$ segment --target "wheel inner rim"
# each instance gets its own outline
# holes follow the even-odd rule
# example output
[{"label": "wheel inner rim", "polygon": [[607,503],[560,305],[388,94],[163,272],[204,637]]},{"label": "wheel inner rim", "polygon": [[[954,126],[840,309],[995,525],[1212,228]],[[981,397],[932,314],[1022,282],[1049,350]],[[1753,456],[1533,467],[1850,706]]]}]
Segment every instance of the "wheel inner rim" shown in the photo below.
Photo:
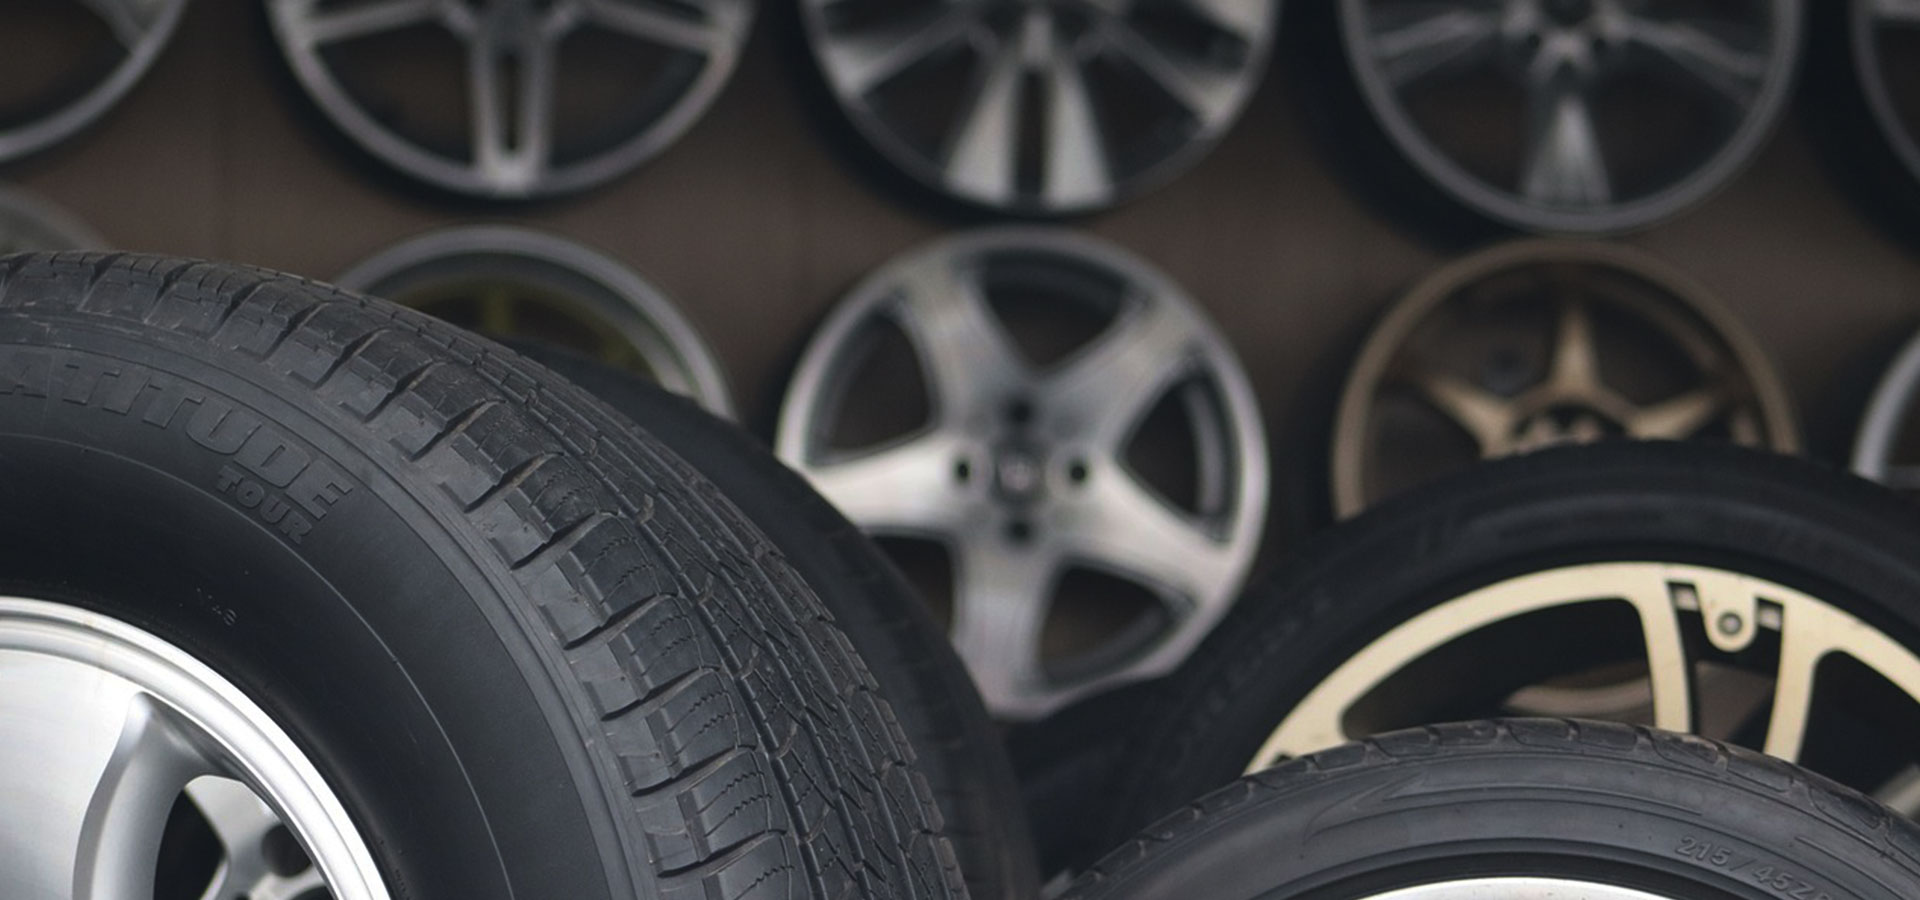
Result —
[{"label": "wheel inner rim", "polygon": [[[779,454],[862,528],[877,535],[927,538],[945,545],[954,561],[953,639],[993,712],[1010,719],[1034,719],[1092,692],[1169,671],[1230,604],[1255,551],[1264,519],[1267,475],[1265,441],[1250,385],[1226,344],[1176,286],[1132,257],[1101,243],[1060,231],[1002,228],[945,241],[882,268],[834,311],[806,352],[787,395],[776,444]],[[1098,335],[1057,364],[1037,368],[1018,350],[984,294],[999,259],[1057,268],[1092,267],[1124,283],[1122,307]],[[1086,567],[1146,588],[1161,605],[1158,633],[1091,671],[1060,679],[1043,670],[1041,638],[1067,568]],[[897,325],[912,345],[933,401],[930,421],[917,432],[849,457],[830,448],[827,440],[859,366],[862,336],[883,319]],[[1199,480],[1197,510],[1183,509],[1146,484],[1126,461],[1126,448],[1149,411],[1170,395],[1188,409]]]},{"label": "wheel inner rim", "polygon": [[[299,81],[327,115],[368,152],[413,177],[451,191],[506,199],[575,192],[611,179],[654,156],[685,132],[714,100],[734,68],[752,20],[752,0],[681,0],[635,3],[624,0],[373,0],[336,9],[321,9],[316,0],[270,0],[273,30]],[[378,116],[348,88],[327,57],[328,51],[360,41],[386,38],[419,27],[438,28],[461,45],[469,129],[459,154],[432,147]],[[582,31],[614,36],[695,66],[698,74],[676,82],[628,86],[633,104],[647,104],[650,113],[610,146],[570,159],[557,131],[569,90],[562,86],[562,43]],[[651,103],[648,98],[670,89],[670,103]]]},{"label": "wheel inner rim", "polygon": [[1903,117],[1887,72],[1887,62],[1881,51],[1881,38],[1890,31],[1920,31],[1920,3],[1915,0],[1860,0],[1851,4],[1850,34],[1857,77],[1876,124],[1911,177],[1920,181],[1920,136],[1915,133],[1915,124]]},{"label": "wheel inner rim", "polygon": [[1488,877],[1462,880],[1402,888],[1371,896],[1363,900],[1677,900],[1628,888],[1580,880],[1536,877]]},{"label": "wheel inner rim", "polygon": [[[1714,696],[1698,662],[1715,653],[1729,658],[1751,648],[1763,631],[1778,635],[1779,647],[1762,751],[1790,762],[1799,762],[1807,740],[1818,667],[1831,656],[1843,655],[1863,664],[1920,704],[1920,657],[1877,629],[1822,600],[1771,581],[1709,567],[1658,562],[1614,562],[1559,568],[1509,579],[1433,606],[1375,639],[1320,681],[1280,722],[1248,765],[1249,772],[1363,736],[1348,733],[1347,716],[1361,699],[1427,654],[1470,634],[1532,612],[1584,604],[1625,602],[1634,609],[1643,643],[1646,692],[1655,728],[1694,733]],[[1594,709],[1567,709],[1582,702],[1581,690],[1550,687],[1527,696],[1528,688],[1508,702],[1541,714],[1594,714]],[[1920,769],[1910,766],[1879,787],[1876,796],[1910,816],[1920,810]],[[1706,637],[1706,646],[1689,645],[1690,619]]]},{"label": "wheel inner rim", "polygon": [[[1339,405],[1332,449],[1334,504],[1339,516],[1353,516],[1380,498],[1387,449],[1377,428],[1386,398],[1403,396],[1440,415],[1470,439],[1478,458],[1498,458],[1558,445],[1621,437],[1645,440],[1680,440],[1720,428],[1735,443],[1793,453],[1798,441],[1785,389],[1757,345],[1704,289],[1649,257],[1612,245],[1525,241],[1494,248],[1441,270],[1411,291],[1374,330],[1356,363]],[[1553,325],[1541,373],[1501,365],[1498,353],[1474,367],[1471,378],[1436,353],[1459,354],[1465,342],[1439,340],[1436,335],[1460,334],[1463,325],[1446,317],[1477,306],[1506,310],[1550,308]],[[1608,365],[1595,334],[1595,312],[1621,317],[1674,349],[1690,372],[1688,385],[1654,399],[1632,400],[1610,380],[1621,369]],[[1512,318],[1483,316],[1463,322],[1472,325]]]},{"label": "wheel inner rim", "polygon": [[697,331],[665,294],[616,260],[581,245],[550,235],[505,226],[449,229],[412,239],[369,258],[335,280],[342,287],[378,296],[446,319],[490,337],[535,340],[575,351],[654,380],[667,390],[692,398],[710,412],[731,419],[735,413],[722,366]]},{"label": "wheel inner rim", "polygon": [[[1277,24],[1279,3],[1238,0],[1185,0],[1154,6],[1111,0],[956,0],[902,3],[882,13],[859,10],[856,0],[803,0],[805,32],[832,92],[857,129],[889,160],[922,183],[978,205],[1025,212],[1059,214],[1097,209],[1172,176],[1195,160],[1230,127],[1259,81]],[[959,81],[953,100],[942,87]]]},{"label": "wheel inner rim", "polygon": [[[24,799],[32,814],[0,832],[9,866],[0,873],[0,893],[23,897],[126,898],[153,897],[160,846],[174,805],[184,791],[227,847],[225,864],[205,896],[217,900],[240,893],[292,900],[322,885],[335,900],[386,900],[388,894],[370,852],[336,796],[288,735],[234,685],[181,649],[109,616],[36,600],[0,596],[0,796]],[[258,837],[283,822],[313,866],[295,878],[279,875],[265,862]]]},{"label": "wheel inner rim", "polygon": [[[1800,51],[1800,0],[1771,0],[1758,6],[1749,21],[1658,18],[1626,0],[1498,0],[1424,5],[1366,0],[1341,0],[1342,42],[1368,105],[1391,139],[1419,170],[1457,200],[1508,225],[1556,232],[1605,233],[1650,224],[1700,200],[1731,178],[1756,152],[1783,109]],[[1678,175],[1633,178],[1606,154],[1609,132],[1597,106],[1626,78],[1643,78],[1701,101],[1705,113],[1693,120],[1723,123],[1700,158],[1671,166]],[[1415,108],[1417,99],[1482,73],[1493,73],[1520,96],[1516,171],[1496,177],[1468,163],[1462,143],[1450,149]]]},{"label": "wheel inner rim", "polygon": [[99,248],[105,245],[103,239],[72,215],[22,191],[0,187],[0,255],[17,252]]},{"label": "wheel inner rim", "polygon": [[122,56],[114,68],[73,100],[48,113],[11,126],[0,126],[0,162],[21,158],[65,140],[104,116],[141,78],[171,40],[187,0],[81,0],[73,5],[82,8],[106,25]]}]

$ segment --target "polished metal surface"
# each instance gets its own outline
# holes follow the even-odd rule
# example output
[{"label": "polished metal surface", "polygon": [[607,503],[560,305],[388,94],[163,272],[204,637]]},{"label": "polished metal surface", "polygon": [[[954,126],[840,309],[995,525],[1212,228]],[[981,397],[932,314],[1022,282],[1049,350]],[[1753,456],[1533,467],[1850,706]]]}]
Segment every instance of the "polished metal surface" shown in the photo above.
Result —
[{"label": "polished metal surface", "polygon": [[105,240],[74,216],[39,197],[20,189],[0,186],[0,255],[21,252],[105,248]]},{"label": "polished metal surface", "polygon": [[[31,103],[25,119],[0,117],[0,162],[14,160],[45,149],[67,139],[102,118],[139,81],[169,43],[188,0],[80,0],[71,4],[75,15],[92,16],[115,45],[105,53],[113,59],[112,65],[99,70],[80,92],[69,96],[46,98],[47,109]],[[16,31],[9,39],[29,36]]]},{"label": "polished metal surface", "polygon": [[[1849,35],[1855,73],[1874,121],[1890,147],[1912,178],[1920,182],[1920,122],[1914,118],[1920,110],[1920,86],[1911,83],[1912,63],[1893,58],[1903,51],[1910,54],[1920,43],[1920,0],[1850,0]],[[1898,46],[1888,46],[1895,40],[1903,42]]]},{"label": "polished metal surface", "polygon": [[364,841],[320,773],[269,715],[227,680],[173,644],[105,615],[38,600],[0,597],[0,809],[0,860],[0,897],[128,900],[155,896],[156,863],[171,812],[184,792],[203,812],[228,852],[205,897],[216,900],[244,895],[294,899],[298,894],[256,866],[262,852],[252,837],[283,823],[304,853],[320,882],[334,900],[386,900],[388,893]]},{"label": "polished metal surface", "polygon": [[1369,896],[1362,900],[1680,900],[1680,898],[1584,880],[1541,877],[1487,877],[1449,881],[1403,888]]},{"label": "polished metal surface", "polygon": [[1371,333],[1347,382],[1337,411],[1331,455],[1335,511],[1349,517],[1389,494],[1477,459],[1514,455],[1558,444],[1590,442],[1610,437],[1669,440],[1708,436],[1793,453],[1799,442],[1785,385],[1755,342],[1706,290],[1655,258],[1619,245],[1530,239],[1503,244],[1448,265],[1410,290]]},{"label": "polished metal surface", "polygon": [[1443,191],[1476,212],[1515,228],[1540,232],[1593,234],[1629,230],[1663,220],[1703,200],[1741,171],[1768,137],[1785,106],[1801,53],[1801,0],[1762,0],[1725,4],[1665,4],[1633,0],[1339,0],[1342,41],[1368,107],[1402,155]]},{"label": "polished metal surface", "polygon": [[[273,32],[301,85],[325,114],[363,149],[406,174],[444,190],[502,200],[578,192],[623,174],[661,152],[693,124],[718,95],[735,66],[752,21],[753,0],[367,0],[327,5],[317,0],[267,0]],[[341,65],[348,47],[433,28],[458,43],[465,60],[456,76],[464,85],[463,98],[422,98],[418,103],[432,106],[447,100],[465,105],[467,132],[456,149],[422,137],[392,112],[406,104],[370,102]],[[646,75],[614,86],[583,81],[596,73],[566,64],[569,42],[586,33],[628,42],[634,54],[659,54],[664,60]],[[611,92],[623,98],[622,121],[587,122],[581,136],[560,133],[570,103],[586,93]],[[397,76],[381,88],[400,94],[422,88],[427,77],[403,80]],[[613,140],[601,133],[610,127],[621,130]]]},{"label": "polished metal surface", "polygon": [[496,338],[510,337],[546,342],[649,377],[667,389],[692,398],[712,413],[731,418],[735,412],[724,372],[705,341],[666,295],[621,263],[597,251],[554,235],[514,227],[482,226],[441,230],[410,239],[357,264],[334,280],[338,285],[427,311]]},{"label": "polished metal surface", "polygon": [[[947,548],[953,563],[953,638],[993,713],[1008,719],[1034,719],[1095,691],[1164,673],[1177,665],[1231,603],[1257,547],[1267,500],[1267,451],[1252,389],[1226,342],[1178,287],[1140,261],[1107,244],[1061,230],[1008,228],[973,232],[938,242],[888,264],[853,291],[825,321],[803,355],[783,405],[775,450],[857,523],[875,535],[904,535],[937,541]],[[1042,641],[1063,575],[1073,565],[1099,571],[1148,589],[1165,619],[1154,635],[1092,671],[1063,677],[1044,666]],[[856,392],[863,349],[882,322],[897,327],[910,343],[932,407],[924,425],[877,445],[835,449],[828,438]],[[1019,348],[991,301],[1009,279],[1053,299],[1097,307],[1111,293],[1110,318],[1098,332],[1057,362],[1041,366]],[[1197,484],[1195,508],[1183,508],[1146,482],[1126,457],[1149,412],[1170,398],[1187,411]]]},{"label": "polished metal surface", "polygon": [[[1761,578],[1709,567],[1658,562],[1613,562],[1561,567],[1522,575],[1436,603],[1384,632],[1326,676],[1282,718],[1248,766],[1248,772],[1366,735],[1354,732],[1350,718],[1358,703],[1395,688],[1395,679],[1439,649],[1537,612],[1597,604],[1627,604],[1639,622],[1642,643],[1639,675],[1571,689],[1548,680],[1508,697],[1506,708],[1486,713],[1574,716],[1640,720],[1671,731],[1697,732],[1710,717],[1736,729],[1764,723],[1759,750],[1798,763],[1819,718],[1813,706],[1826,661],[1844,655],[1896,687],[1906,705],[1920,707],[1920,655],[1876,628],[1820,598]],[[1877,784],[1857,785],[1910,816],[1920,814],[1920,794],[1912,790],[1920,755],[1906,765],[1875,777]],[[1715,671],[1747,671],[1763,660],[1771,660],[1756,689],[1741,689],[1739,679]],[[1397,688],[1430,704],[1447,702],[1430,691],[1401,679]],[[1828,770],[1822,773],[1852,784],[1851,773]],[[1498,654],[1481,660],[1500,666]]]},{"label": "polished metal surface", "polygon": [[1153,4],[1105,0],[907,0],[882,5],[851,0],[801,0],[806,36],[833,95],[856,129],[895,166],[925,185],[972,204],[1024,214],[1059,215],[1094,211],[1168,179],[1194,163],[1228,130],[1259,83],[1278,23],[1280,0],[1179,0]]}]

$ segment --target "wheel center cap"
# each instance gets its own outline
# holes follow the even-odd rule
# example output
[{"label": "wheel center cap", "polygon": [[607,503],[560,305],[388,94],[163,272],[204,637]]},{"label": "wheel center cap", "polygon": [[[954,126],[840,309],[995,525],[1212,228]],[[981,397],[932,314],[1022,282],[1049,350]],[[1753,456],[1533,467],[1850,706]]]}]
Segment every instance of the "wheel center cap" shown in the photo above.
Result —
[{"label": "wheel center cap", "polygon": [[1004,501],[1025,505],[1039,500],[1045,494],[1045,473],[1042,454],[1032,447],[1019,445],[1007,445],[996,450],[993,463],[993,484],[996,495]]},{"label": "wheel center cap", "polygon": [[1513,437],[1513,450],[1517,453],[1526,453],[1558,445],[1591,443],[1623,433],[1623,429],[1599,412],[1584,407],[1558,406],[1524,418]]}]

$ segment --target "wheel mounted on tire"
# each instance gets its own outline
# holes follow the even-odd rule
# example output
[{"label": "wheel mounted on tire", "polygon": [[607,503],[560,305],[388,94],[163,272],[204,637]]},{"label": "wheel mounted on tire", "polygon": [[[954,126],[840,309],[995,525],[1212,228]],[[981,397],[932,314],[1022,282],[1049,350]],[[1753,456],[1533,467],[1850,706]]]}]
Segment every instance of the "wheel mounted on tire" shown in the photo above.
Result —
[{"label": "wheel mounted on tire", "polygon": [[[284,741],[277,746],[316,777],[298,782],[339,802],[318,820],[370,849],[369,891],[329,877],[336,900],[382,897],[964,896],[929,790],[871,676],[799,578],[708,482],[584,393],[511,354],[417,313],[262,270],[148,257],[64,254],[0,258],[0,504],[0,597],[178,658]],[[122,837],[118,870],[152,872],[179,780],[204,773],[143,765],[142,734],[198,740],[225,735],[159,690],[131,702],[79,705],[23,722],[0,713],[0,747],[54,735],[97,754],[54,757],[65,779],[39,776],[34,833],[7,832],[0,887],[103,849],[78,826],[86,809],[104,809]],[[310,852],[318,848],[270,767],[233,745],[203,752],[271,805]],[[71,665],[34,649],[37,632],[0,614],[1,664]],[[133,729],[132,706],[158,707],[159,731]],[[0,692],[0,709],[34,708],[32,693]],[[119,806],[135,774],[146,802]],[[97,896],[145,897],[152,886],[120,887]],[[75,762],[112,755],[104,774]],[[24,778],[10,765],[0,795]]]}]

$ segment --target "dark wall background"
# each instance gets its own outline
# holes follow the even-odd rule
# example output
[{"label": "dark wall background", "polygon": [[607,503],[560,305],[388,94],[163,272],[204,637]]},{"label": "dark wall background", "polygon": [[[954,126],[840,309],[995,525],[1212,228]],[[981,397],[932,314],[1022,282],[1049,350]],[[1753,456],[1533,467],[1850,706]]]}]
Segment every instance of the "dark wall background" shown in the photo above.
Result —
[{"label": "dark wall background", "polygon": [[[285,76],[256,0],[194,0],[177,38],[143,84],[98,128],[40,157],[0,169],[0,178],[20,182],[74,211],[123,248],[240,260],[324,278],[409,235],[460,220],[513,221],[562,233],[612,252],[676,298],[726,363],[741,407],[756,423],[770,423],[790,363],[813,325],[843,291],[884,260],[959,223],[869,179],[836,147],[837,122],[812,110],[789,18],[763,14],[741,69],[718,103],[687,137],[637,173],[581,197],[527,207],[474,207],[415,192],[340,149]],[[1221,322],[1249,369],[1269,419],[1286,510],[1304,509],[1324,426],[1311,412],[1336,390],[1345,355],[1385,303],[1449,255],[1366,205],[1330,171],[1299,100],[1325,86],[1277,64],[1235,131],[1205,162],[1172,185],[1110,213],[1074,224],[1143,255],[1172,274]],[[1920,249],[1899,242],[1867,222],[1812,151],[1806,115],[1794,114],[1744,176],[1702,208],[1625,241],[1660,254],[1720,294],[1783,368],[1815,450],[1843,452],[1875,364],[1920,320]],[[1297,52],[1297,35],[1280,52]]]}]

